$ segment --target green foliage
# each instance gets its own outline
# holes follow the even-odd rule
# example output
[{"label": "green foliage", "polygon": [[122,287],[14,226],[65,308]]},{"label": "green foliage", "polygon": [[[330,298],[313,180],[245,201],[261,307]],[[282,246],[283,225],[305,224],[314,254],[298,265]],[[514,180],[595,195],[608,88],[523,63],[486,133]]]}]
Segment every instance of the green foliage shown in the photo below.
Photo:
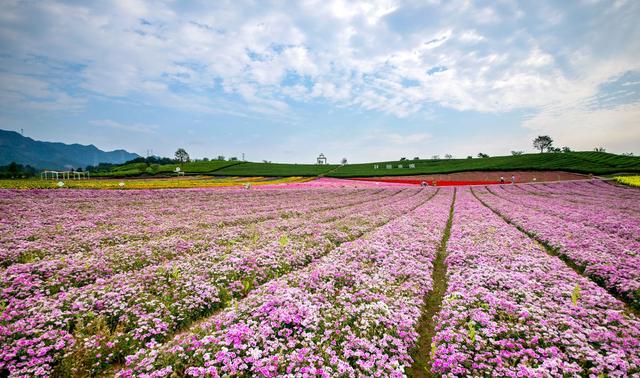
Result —
[{"label": "green foliage", "polygon": [[279,240],[278,240],[281,247],[286,247],[289,243],[289,238],[285,235],[281,235],[283,236],[280,236]]},{"label": "green foliage", "polygon": [[176,160],[181,163],[186,163],[190,161],[190,159],[189,155],[184,148],[179,148],[175,153],[175,160]]},{"label": "green foliage", "polygon": [[255,282],[253,279],[249,278],[246,278],[242,280],[243,291],[243,295],[247,295],[255,286]]},{"label": "green foliage", "polygon": [[579,284],[576,284],[576,285],[573,290],[571,296],[571,300],[573,305],[576,306],[578,301],[581,297],[581,289]]},{"label": "green foliage", "polygon": [[9,164],[4,166],[0,166],[0,178],[25,178],[32,177],[36,175],[37,170],[29,165],[24,165],[15,163],[14,161]]},{"label": "green foliage", "polygon": [[[217,175],[234,176],[264,176],[268,177],[289,176],[316,176],[327,172],[340,166],[334,165],[297,164],[258,163],[246,162],[221,169],[216,172]],[[351,165],[345,165],[346,168]]]},{"label": "green foliage", "polygon": [[541,153],[545,150],[543,149],[548,149],[552,146],[553,142],[553,140],[550,136],[546,135],[542,135],[544,136],[539,136],[533,140],[533,146],[537,149],[539,149]]},{"label": "green foliage", "polygon": [[242,162],[232,162],[220,160],[213,160],[203,161],[193,161],[182,164],[152,164],[148,165],[145,163],[131,163],[110,167],[109,169],[93,173],[92,176],[109,177],[127,177],[151,175],[169,175],[174,174],[176,167],[180,166],[181,170],[187,174],[209,174],[226,167],[237,164]]},{"label": "green foliage", "polygon": [[476,325],[475,321],[472,320],[467,323],[468,333],[468,335],[472,342],[473,343],[475,343],[476,339],[476,330],[475,325]]}]

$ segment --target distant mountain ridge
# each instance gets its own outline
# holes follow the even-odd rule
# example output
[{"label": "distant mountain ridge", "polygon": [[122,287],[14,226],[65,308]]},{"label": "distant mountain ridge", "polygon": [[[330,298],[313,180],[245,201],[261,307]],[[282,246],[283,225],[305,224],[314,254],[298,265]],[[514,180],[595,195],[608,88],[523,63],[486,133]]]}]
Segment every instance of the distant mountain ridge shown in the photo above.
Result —
[{"label": "distant mountain ridge", "polygon": [[69,144],[54,142],[37,141],[14,131],[0,130],[0,165],[6,165],[14,162],[25,165],[29,165],[41,169],[55,169],[84,168],[89,165],[96,165],[100,163],[107,163],[120,164],[138,157],[140,155],[120,149],[112,151],[103,151],[92,145]]}]

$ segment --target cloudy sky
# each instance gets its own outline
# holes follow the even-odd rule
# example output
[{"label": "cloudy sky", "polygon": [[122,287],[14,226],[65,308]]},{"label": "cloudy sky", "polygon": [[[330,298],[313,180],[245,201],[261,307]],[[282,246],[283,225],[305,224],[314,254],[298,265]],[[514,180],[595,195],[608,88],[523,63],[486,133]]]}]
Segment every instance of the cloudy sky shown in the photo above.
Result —
[{"label": "cloudy sky", "polygon": [[354,162],[450,154],[461,157],[480,152],[503,156],[513,150],[534,151],[530,141],[539,134],[551,134],[557,145],[590,150],[599,145],[611,152],[640,152],[640,1],[361,1],[170,1],[149,3],[131,0],[89,2],[25,1],[0,0],[0,129],[21,130],[34,139],[93,144],[103,149],[123,148],[144,155],[149,148],[156,154],[170,156],[182,146],[194,157],[241,156],[253,161],[310,162],[322,151],[333,163],[344,157]]}]

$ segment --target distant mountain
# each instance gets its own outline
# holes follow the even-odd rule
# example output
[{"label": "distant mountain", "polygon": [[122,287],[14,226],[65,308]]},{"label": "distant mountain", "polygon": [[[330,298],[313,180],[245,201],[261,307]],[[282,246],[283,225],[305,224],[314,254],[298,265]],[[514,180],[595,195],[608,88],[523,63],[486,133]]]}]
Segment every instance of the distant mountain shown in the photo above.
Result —
[{"label": "distant mountain", "polygon": [[68,144],[53,142],[36,141],[13,131],[0,130],[0,165],[7,165],[14,161],[17,163],[43,169],[55,169],[84,168],[89,165],[96,165],[100,163],[109,163],[120,164],[140,156],[123,150],[103,151],[92,145]]}]

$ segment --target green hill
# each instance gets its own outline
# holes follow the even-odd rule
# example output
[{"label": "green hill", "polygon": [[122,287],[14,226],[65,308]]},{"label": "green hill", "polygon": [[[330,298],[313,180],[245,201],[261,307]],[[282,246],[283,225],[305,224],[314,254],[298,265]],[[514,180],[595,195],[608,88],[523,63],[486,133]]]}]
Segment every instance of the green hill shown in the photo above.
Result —
[{"label": "green hill", "polygon": [[337,167],[339,166],[334,165],[298,164],[263,163],[244,162],[246,163],[226,167],[217,171],[215,175],[236,176],[317,176]]},{"label": "green hill", "polygon": [[198,161],[181,164],[152,164],[148,165],[145,163],[132,163],[115,166],[107,170],[92,173],[93,176],[116,177],[145,176],[163,175],[174,174],[176,167],[180,167],[181,170],[187,174],[218,174],[217,171],[223,168],[243,163],[238,161],[232,161],[214,160],[212,161]]},{"label": "green hill", "polygon": [[[360,177],[449,173],[469,171],[527,170],[557,170],[580,173],[606,174],[622,172],[640,172],[640,157],[636,157],[617,155],[604,152],[571,152],[565,153],[526,154],[514,156],[503,156],[484,158],[462,159],[416,160],[394,161],[360,164],[350,164],[340,168],[331,173],[331,177]],[[409,164],[413,164],[416,168],[409,168]],[[387,169],[387,165],[391,165],[392,169]],[[400,164],[404,168],[399,168]]]},{"label": "green hill", "polygon": [[[589,152],[529,154],[514,156],[501,156],[488,158],[388,161],[359,164],[331,165],[264,163],[233,161],[200,161],[181,164],[181,170],[188,174],[203,174],[225,176],[310,176],[325,175],[331,177],[367,177],[449,173],[469,171],[530,170],[557,170],[580,173],[607,174],[626,172],[633,173],[640,172],[640,157],[625,156],[602,152]],[[174,164],[162,165],[156,164],[133,163],[116,166],[94,175],[114,177],[172,174],[178,165]],[[408,168],[411,163],[414,168]]]}]

